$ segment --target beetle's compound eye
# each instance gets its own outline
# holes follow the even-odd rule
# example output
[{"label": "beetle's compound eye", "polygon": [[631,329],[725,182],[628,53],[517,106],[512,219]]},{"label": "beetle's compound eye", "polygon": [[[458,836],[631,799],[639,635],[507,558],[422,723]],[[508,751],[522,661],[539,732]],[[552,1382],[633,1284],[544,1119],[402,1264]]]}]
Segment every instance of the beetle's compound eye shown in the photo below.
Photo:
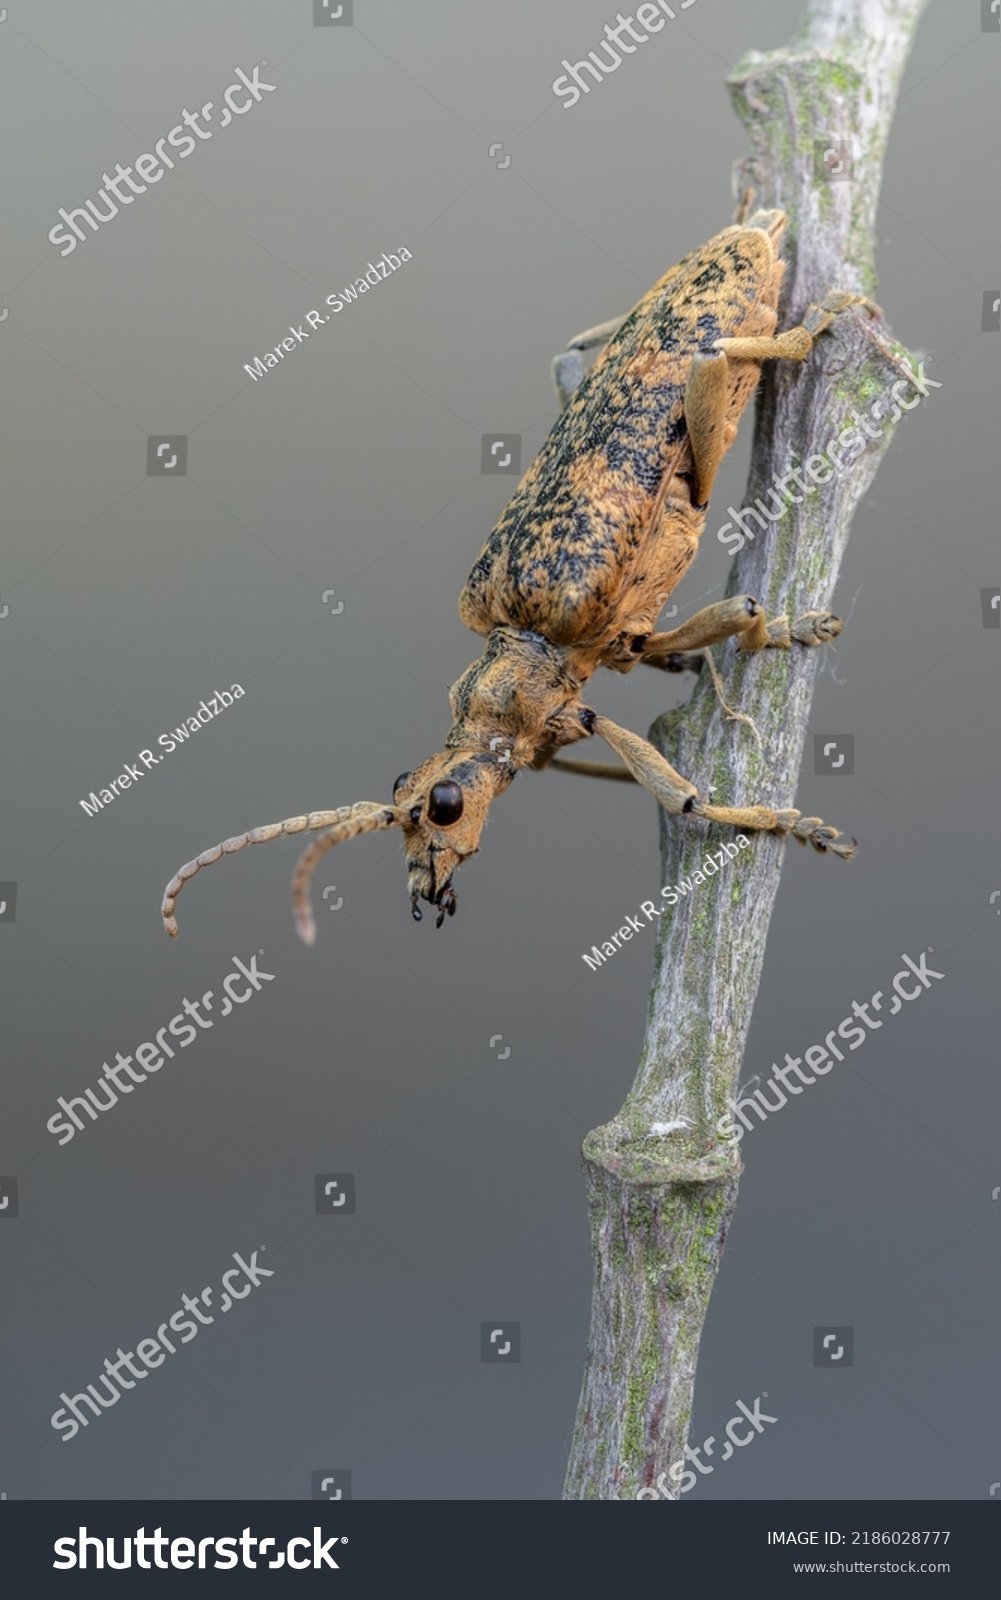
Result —
[{"label": "beetle's compound eye", "polygon": [[430,822],[438,826],[447,827],[457,822],[462,815],[464,803],[462,788],[452,780],[436,783],[431,789],[427,804],[427,815]]},{"label": "beetle's compound eye", "polygon": [[411,775],[409,772],[402,772],[395,780],[393,786],[393,791],[394,800],[398,791],[407,781]]}]

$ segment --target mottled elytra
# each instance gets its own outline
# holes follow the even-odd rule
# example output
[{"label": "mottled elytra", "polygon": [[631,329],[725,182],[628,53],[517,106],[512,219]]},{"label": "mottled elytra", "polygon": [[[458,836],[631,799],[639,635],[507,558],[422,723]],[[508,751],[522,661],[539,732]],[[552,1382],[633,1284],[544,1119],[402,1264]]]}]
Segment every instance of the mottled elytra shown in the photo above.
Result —
[{"label": "mottled elytra", "polygon": [[[306,831],[319,831],[298,861],[293,878],[293,907],[299,933],[308,944],[316,937],[308,890],[313,869],[331,847],[370,830],[402,829],[412,912],[419,921],[421,900],[437,908],[437,926],[456,909],[453,873],[477,848],[490,804],[524,767],[547,767],[640,782],[669,813],[793,837],[847,859],[857,846],[818,819],[754,804],[712,805],[645,740],[587,707],[579,696],[599,666],[624,674],[640,663],[671,671],[699,667],[708,646],[735,635],[742,650],[817,646],[836,637],[842,624],[827,611],[769,619],[753,596],[733,596],[709,606],[670,632],[654,632],[657,615],[695,557],[715,476],[767,359],[804,360],[835,315],[855,303],[877,311],[859,296],[832,292],[806,312],[802,324],[776,334],[784,213],[743,209],[737,221],[666,274],[625,318],[598,326],[570,342],[571,352],[604,346],[588,375],[577,357],[577,382],[562,385],[563,411],[475,562],[458,604],[463,622],[485,638],[484,651],[450,689],[452,723],[443,750],[396,780],[391,804],[364,802],[260,827],[215,846],[181,868],[167,886],[161,908],[166,931],[176,938],[175,903],[181,887],[202,868],[247,846]],[[600,734],[622,764],[555,759],[557,750]]]}]

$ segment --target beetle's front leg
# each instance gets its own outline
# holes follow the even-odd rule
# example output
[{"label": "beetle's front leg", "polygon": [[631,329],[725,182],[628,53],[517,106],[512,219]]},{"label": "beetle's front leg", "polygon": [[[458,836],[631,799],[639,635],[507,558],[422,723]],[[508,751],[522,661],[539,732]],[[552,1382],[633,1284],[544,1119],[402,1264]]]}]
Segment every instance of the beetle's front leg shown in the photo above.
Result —
[{"label": "beetle's front leg", "polygon": [[820,852],[830,851],[843,859],[850,859],[857,847],[857,840],[842,838],[837,829],[826,826],[820,818],[803,816],[795,809],[776,810],[760,805],[737,807],[719,806],[700,800],[695,786],[676,771],[648,741],[596,713],[591,728],[611,746],[637,781],[651,792],[663,808],[671,814],[691,814],[712,822],[782,835],[790,834],[801,842],[809,842]]}]

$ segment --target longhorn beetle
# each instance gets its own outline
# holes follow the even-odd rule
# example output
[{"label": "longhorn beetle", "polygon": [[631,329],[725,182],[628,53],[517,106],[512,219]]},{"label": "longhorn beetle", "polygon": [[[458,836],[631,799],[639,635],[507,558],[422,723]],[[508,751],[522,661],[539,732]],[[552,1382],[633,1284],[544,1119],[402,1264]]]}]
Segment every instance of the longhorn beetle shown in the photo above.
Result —
[{"label": "longhorn beetle", "polygon": [[[863,296],[833,292],[806,311],[802,324],[776,334],[778,298],[784,269],[778,254],[786,217],[779,209],[748,213],[749,196],[735,222],[667,273],[625,318],[601,325],[571,341],[571,352],[605,345],[589,374],[564,398],[564,409],[477,559],[459,601],[460,618],[486,641],[483,653],[449,690],[453,723],[442,751],[396,779],[391,804],[367,802],[292,818],[223,841],[181,868],[166,887],[161,909],[166,932],[176,938],[175,901],[184,884],[204,867],[247,846],[306,831],[322,830],[302,854],[293,874],[293,906],[298,932],[307,944],[316,937],[308,890],[312,871],[331,847],[369,831],[401,828],[412,916],[421,921],[420,900],[437,908],[437,927],[457,909],[452,874],[477,848],[491,801],[509,787],[519,769],[547,767],[636,780],[670,813],[793,837],[847,860],[857,847],[819,819],[753,804],[728,806],[711,804],[646,741],[582,703],[581,691],[599,666],[624,674],[640,663],[673,671],[699,666],[706,647],[733,635],[745,651],[819,645],[837,637],[842,623],[828,611],[768,619],[759,600],[740,594],[708,606],[670,632],[653,632],[656,615],[695,557],[716,472],[768,359],[803,361],[836,314],[855,303],[879,313]],[[556,751],[599,734],[623,765],[555,759]]]}]

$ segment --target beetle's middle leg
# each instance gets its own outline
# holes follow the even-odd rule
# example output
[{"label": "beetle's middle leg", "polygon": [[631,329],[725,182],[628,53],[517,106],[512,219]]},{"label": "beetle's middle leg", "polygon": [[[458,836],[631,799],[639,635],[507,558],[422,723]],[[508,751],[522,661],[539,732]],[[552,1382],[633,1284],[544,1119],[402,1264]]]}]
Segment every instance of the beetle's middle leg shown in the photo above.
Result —
[{"label": "beetle's middle leg", "polygon": [[739,636],[739,649],[752,652],[767,648],[790,648],[793,642],[813,646],[833,641],[841,632],[842,624],[838,617],[827,611],[807,612],[790,625],[787,615],[768,620],[761,602],[746,594],[730,597],[700,610],[679,627],[668,632],[640,636],[633,641],[632,649],[642,663],[668,671],[700,668],[701,658],[687,654],[702,650],[728,637]]}]

